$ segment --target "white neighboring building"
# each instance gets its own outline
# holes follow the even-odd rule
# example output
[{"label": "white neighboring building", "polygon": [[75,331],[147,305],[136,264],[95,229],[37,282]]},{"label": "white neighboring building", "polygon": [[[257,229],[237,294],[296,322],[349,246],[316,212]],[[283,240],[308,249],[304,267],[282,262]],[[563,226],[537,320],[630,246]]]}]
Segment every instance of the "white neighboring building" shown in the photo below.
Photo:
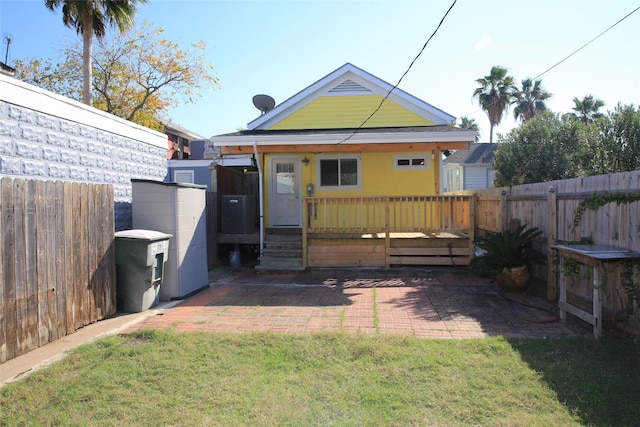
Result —
[{"label": "white neighboring building", "polygon": [[443,160],[443,174],[444,192],[492,188],[495,174],[495,170],[493,164],[494,153],[499,145],[495,143],[472,143],[469,150],[458,150]]}]

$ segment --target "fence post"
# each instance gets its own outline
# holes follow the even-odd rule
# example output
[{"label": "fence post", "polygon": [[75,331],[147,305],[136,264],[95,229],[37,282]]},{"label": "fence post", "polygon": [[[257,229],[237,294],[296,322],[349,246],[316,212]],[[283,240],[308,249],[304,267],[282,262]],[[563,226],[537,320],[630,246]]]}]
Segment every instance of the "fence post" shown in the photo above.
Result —
[{"label": "fence post", "polygon": [[500,229],[497,231],[500,232],[507,229],[509,223],[508,218],[508,208],[507,191],[502,189],[500,199]]},{"label": "fence post", "polygon": [[550,262],[547,263],[547,300],[554,300],[558,298],[558,289],[557,276],[552,258],[552,251],[551,246],[557,241],[557,198],[555,186],[549,186],[547,190],[547,252]]},{"label": "fence post", "polygon": [[475,235],[476,221],[476,208],[478,200],[478,196],[477,193],[472,193],[469,199],[469,242],[471,253],[473,254]]}]

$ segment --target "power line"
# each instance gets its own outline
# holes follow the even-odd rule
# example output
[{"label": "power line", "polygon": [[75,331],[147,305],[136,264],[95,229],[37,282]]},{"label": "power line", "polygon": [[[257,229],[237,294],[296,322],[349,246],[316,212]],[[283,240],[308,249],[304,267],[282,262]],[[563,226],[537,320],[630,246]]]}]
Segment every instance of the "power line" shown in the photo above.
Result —
[{"label": "power line", "polygon": [[431,40],[435,35],[438,31],[449,13],[457,2],[457,0],[454,0],[446,12],[441,19],[439,23],[431,35],[428,39],[424,44],[419,52],[412,61],[406,70],[402,75],[398,81],[387,93],[383,98],[377,108],[354,130],[353,133],[341,141],[336,144],[341,144],[352,138],[367,123],[381,108],[383,104],[388,98],[393,90],[397,88],[401,82],[411,69],[416,61],[421,55]]},{"label": "power line", "polygon": [[533,78],[534,81],[565,61],[596,40],[619,24],[630,16],[634,13],[640,10],[640,6],[632,11],[605,30],[573,52],[537,76]]},{"label": "power line", "polygon": [[[532,79],[534,81],[538,79],[580,51],[605,34],[618,25],[623,21],[636,12],[640,9],[640,7],[637,7],[615,23],[603,31],[595,37],[568,55],[564,58],[547,69]],[[481,108],[461,117],[467,117],[483,110],[482,108]],[[490,107],[493,103],[489,105]]]}]

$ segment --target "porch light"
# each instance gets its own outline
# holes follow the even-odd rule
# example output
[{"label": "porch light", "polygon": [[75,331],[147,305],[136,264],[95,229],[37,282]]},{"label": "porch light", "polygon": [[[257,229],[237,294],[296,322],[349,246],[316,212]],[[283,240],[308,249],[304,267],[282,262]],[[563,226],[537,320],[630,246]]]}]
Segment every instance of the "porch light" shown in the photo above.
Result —
[{"label": "porch light", "polygon": [[310,161],[310,159],[305,155],[303,159],[302,160],[302,164],[303,162],[304,166],[308,166]]}]

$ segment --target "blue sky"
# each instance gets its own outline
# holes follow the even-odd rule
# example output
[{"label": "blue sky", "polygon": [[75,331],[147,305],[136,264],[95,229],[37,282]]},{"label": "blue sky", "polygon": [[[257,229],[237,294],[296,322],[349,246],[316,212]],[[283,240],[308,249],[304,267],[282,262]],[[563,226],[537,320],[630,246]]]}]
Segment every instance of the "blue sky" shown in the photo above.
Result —
[{"label": "blue sky", "polygon": [[[208,57],[223,87],[205,91],[195,104],[186,104],[170,112],[173,121],[206,137],[238,130],[260,115],[251,102],[254,94],[267,93],[280,103],[332,71],[349,62],[392,84],[397,82],[433,31],[453,1],[363,1],[283,1],[149,0],[147,4],[140,5],[137,19],[165,29],[165,37],[184,46],[203,39],[208,45]],[[517,80],[538,75],[640,6],[639,0],[539,0],[535,2],[512,0],[458,0],[440,29],[400,85],[401,89],[459,118],[463,116],[473,117],[480,126],[482,141],[489,140],[489,122],[472,97],[477,78],[487,75],[493,65],[505,66]],[[640,101],[640,15],[638,11],[581,51],[541,77],[545,88],[554,95],[547,105],[556,112],[571,112],[574,98],[592,94],[606,102],[605,110],[613,109],[618,102],[638,105]],[[45,8],[43,0],[0,0],[0,35],[12,35],[8,64],[15,59],[57,57],[61,48],[76,37],[76,32],[62,25],[61,12],[54,13]],[[495,132],[506,133],[515,125],[511,110]],[[4,61],[6,44],[2,44],[0,60]]]}]

